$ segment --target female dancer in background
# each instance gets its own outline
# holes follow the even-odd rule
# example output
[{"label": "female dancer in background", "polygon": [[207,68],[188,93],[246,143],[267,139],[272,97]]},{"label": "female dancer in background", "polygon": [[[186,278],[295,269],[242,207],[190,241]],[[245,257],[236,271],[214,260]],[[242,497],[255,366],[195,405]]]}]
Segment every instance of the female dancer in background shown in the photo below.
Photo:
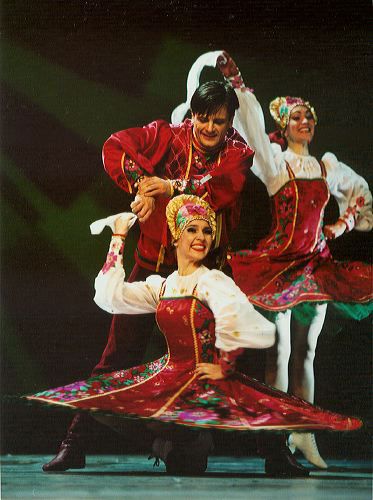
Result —
[{"label": "female dancer in background", "polygon": [[[309,145],[313,139],[317,118],[314,108],[304,99],[296,97],[278,97],[271,102],[270,111],[281,133],[270,134],[275,141],[272,145],[265,131],[262,111],[253,93],[245,89],[237,68],[236,75],[230,75],[232,83],[241,90],[237,91],[240,104],[239,113],[240,124],[235,126],[255,151],[253,171],[264,183],[271,198],[273,219],[272,232],[260,242],[255,250],[240,251],[230,256],[234,279],[253,304],[267,310],[276,312],[277,342],[268,353],[266,365],[266,383],[310,401],[314,402],[314,358],[318,338],[323,326],[328,302],[332,301],[335,307],[351,318],[361,319],[372,313],[372,270],[370,265],[359,262],[334,262],[327,244],[327,239],[334,239],[351,230],[369,231],[373,228],[372,196],[365,180],[330,153],[326,153],[320,162],[309,154]],[[320,457],[313,433],[292,433],[289,438],[289,446],[300,449],[309,462],[320,468],[327,468],[327,463]],[[334,196],[338,204],[340,216],[334,224],[323,226],[323,217],[330,195]]]},{"label": "female dancer in background", "polygon": [[[114,222],[114,232],[106,262],[96,279],[96,303],[107,312],[119,314],[156,313],[158,325],[166,337],[168,353],[158,360],[126,370],[121,370],[29,396],[29,398],[50,403],[112,415],[118,417],[144,418],[155,424],[179,424],[178,428],[203,429],[210,428],[241,431],[254,430],[306,430],[310,429],[353,430],[361,426],[360,420],[321,410],[300,399],[264,385],[235,371],[235,360],[244,348],[266,348],[274,344],[275,326],[255,310],[243,292],[234,284],[233,280],[220,271],[210,270],[203,265],[216,233],[215,213],[205,201],[193,195],[181,195],[172,199],[167,206],[166,215],[176,250],[178,270],[165,279],[158,275],[152,275],[144,282],[126,282],[122,262],[123,245],[133,214],[118,217]],[[272,475],[305,476],[309,472],[294,461],[282,437],[275,434],[263,442],[262,451],[266,459],[266,472]],[[197,464],[194,455],[187,461],[187,451],[173,438],[175,449],[168,447],[166,442],[154,452],[165,461],[168,473],[201,473],[207,467],[207,455]],[[168,427],[161,434],[167,435]]]},{"label": "female dancer in background", "polygon": [[[328,302],[333,301],[335,306],[351,317],[361,319],[372,311],[372,278],[371,267],[360,262],[337,262],[332,259],[326,240],[336,238],[353,229],[368,231],[373,227],[372,197],[365,180],[330,153],[326,153],[320,162],[309,154],[308,147],[313,138],[317,117],[313,107],[301,98],[280,97],[271,102],[270,111],[281,133],[273,135],[287,148],[283,152],[279,144],[271,144],[266,134],[262,109],[251,90],[246,88],[236,64],[226,52],[214,52],[201,55],[192,67],[188,77],[188,96],[192,94],[204,65],[216,65],[235,89],[240,105],[233,124],[255,152],[253,171],[264,183],[271,198],[273,213],[273,229],[268,237],[264,238],[255,250],[244,250],[229,256],[235,281],[247,295],[252,303],[266,310],[276,312],[277,340],[275,346],[268,353],[266,367],[266,382],[283,391],[288,391],[311,402],[314,402],[314,357],[318,338],[323,326]],[[289,439],[290,446],[300,449],[309,462],[320,468],[328,467],[319,453],[313,433],[292,433]],[[323,226],[323,214],[330,195],[334,196],[339,206],[340,217],[335,224]],[[173,123],[178,123],[188,106],[188,101],[177,107],[172,114]]]}]

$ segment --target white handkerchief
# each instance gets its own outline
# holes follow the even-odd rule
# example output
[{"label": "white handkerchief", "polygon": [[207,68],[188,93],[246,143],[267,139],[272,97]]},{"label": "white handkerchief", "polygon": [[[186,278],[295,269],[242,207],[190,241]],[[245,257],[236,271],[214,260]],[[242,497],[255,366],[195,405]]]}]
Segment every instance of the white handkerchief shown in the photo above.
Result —
[{"label": "white handkerchief", "polygon": [[127,221],[127,230],[131,228],[138,218],[135,214],[127,212],[122,213],[116,214],[103,219],[97,220],[90,224],[90,228],[91,234],[96,235],[101,233],[106,226],[110,227],[113,233],[114,231],[114,221],[120,217],[125,221]]}]

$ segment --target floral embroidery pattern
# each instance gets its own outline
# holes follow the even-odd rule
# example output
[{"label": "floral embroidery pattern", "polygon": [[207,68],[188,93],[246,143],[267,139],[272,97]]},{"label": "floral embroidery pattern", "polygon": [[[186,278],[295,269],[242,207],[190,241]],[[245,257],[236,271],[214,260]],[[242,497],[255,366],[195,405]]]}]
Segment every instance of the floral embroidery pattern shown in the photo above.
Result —
[{"label": "floral embroidery pattern", "polygon": [[230,406],[228,398],[218,386],[206,383],[202,385],[199,381],[191,386],[187,391],[183,392],[175,402],[173,408],[168,410],[161,415],[160,420],[167,422],[178,422],[191,423],[201,425],[216,425],[227,419],[230,414]]},{"label": "floral embroidery pattern", "polygon": [[[200,153],[195,152],[192,157],[193,163],[192,162],[195,171],[194,175],[189,179],[184,181],[185,183],[182,190],[185,194],[191,194],[201,196],[204,192],[204,186],[203,188],[205,174],[207,174],[212,170],[216,169],[219,164],[219,158],[216,154],[212,155],[205,155],[205,156]],[[181,192],[180,188],[178,192]]]},{"label": "floral embroidery pattern", "polygon": [[295,199],[296,195],[293,183],[286,185],[274,200],[274,212],[278,214],[277,223],[277,229],[274,235],[273,241],[269,244],[268,249],[269,251],[277,249],[285,244],[289,240],[290,234],[290,229],[291,229],[295,214]]},{"label": "floral embroidery pattern", "polygon": [[204,207],[196,204],[189,203],[180,207],[177,213],[176,222],[177,226],[181,227],[185,225],[191,217],[201,216],[202,217],[208,218],[208,213]]},{"label": "floral embroidery pattern", "polygon": [[230,79],[231,84],[233,88],[239,88],[244,87],[244,83],[241,75],[240,73],[231,78]]},{"label": "floral embroidery pattern", "polygon": [[102,394],[143,382],[161,370],[166,364],[168,360],[168,354],[156,360],[130,369],[117,371],[89,378],[88,380],[75,382],[71,384],[58,388],[37,393],[35,397],[41,398],[52,401],[61,402],[70,402],[80,398]]},{"label": "floral embroidery pattern", "polygon": [[102,268],[102,272],[103,274],[107,273],[110,269],[115,267],[116,263],[117,263],[118,255],[114,254],[114,252],[109,252],[107,255],[106,261],[103,267]]},{"label": "floral embroidery pattern", "polygon": [[348,207],[345,212],[340,218],[345,222],[349,231],[353,229],[355,223],[358,219],[360,214],[360,209],[365,203],[365,199],[362,195],[356,199],[356,204],[353,206]]},{"label": "floral embroidery pattern", "polygon": [[195,311],[196,316],[195,319],[195,329],[197,337],[200,347],[201,358],[203,362],[213,363],[215,354],[215,336],[214,332],[215,326],[215,322],[213,317],[210,311],[200,302],[196,300]]},{"label": "floral embroidery pattern", "polygon": [[276,287],[280,290],[276,293],[263,293],[259,295],[252,295],[250,298],[254,303],[259,302],[268,307],[268,308],[272,308],[276,306],[285,306],[296,301],[297,298],[301,297],[305,294],[312,294],[322,293],[316,281],[310,276],[301,274],[301,275],[288,285],[282,289],[282,285],[287,281],[286,278],[276,281]]},{"label": "floral embroidery pattern", "polygon": [[[50,403],[65,403],[71,406],[79,406],[89,410],[108,412],[127,418],[154,418],[166,422],[172,422],[192,426],[196,425],[210,427],[241,429],[256,427],[277,427],[290,428],[292,424],[307,423],[313,428],[318,426],[345,430],[347,426],[356,428],[362,425],[359,421],[333,414],[320,411],[308,403],[265,386],[241,374],[234,374],[230,380],[223,380],[212,383],[202,381],[194,377],[194,359],[184,354],[187,348],[192,354],[196,349],[195,341],[197,336],[198,352],[205,344],[207,357],[214,353],[214,318],[209,308],[193,297],[185,297],[178,299],[163,299],[158,307],[157,320],[159,325],[165,324],[164,330],[167,334],[170,356],[166,355],[157,360],[126,370],[119,370],[55,389],[42,392],[32,396]],[[182,315],[192,314],[194,328],[185,326],[182,320]],[[169,316],[166,312],[166,305],[173,303],[176,314]]]},{"label": "floral embroidery pattern", "polygon": [[129,183],[133,186],[143,174],[142,170],[141,169],[137,164],[136,162],[131,159],[126,157],[124,161],[123,168],[124,171],[127,179]]},{"label": "floral embroidery pattern", "polygon": [[111,242],[109,251],[107,255],[106,260],[102,268],[102,274],[106,274],[110,269],[115,268],[118,263],[122,263],[122,257],[124,249],[124,243],[122,240],[120,243],[114,238]]},{"label": "floral embroidery pattern", "polygon": [[197,191],[198,184],[195,179],[190,179],[184,190],[184,193],[187,194],[191,194],[195,195]]}]

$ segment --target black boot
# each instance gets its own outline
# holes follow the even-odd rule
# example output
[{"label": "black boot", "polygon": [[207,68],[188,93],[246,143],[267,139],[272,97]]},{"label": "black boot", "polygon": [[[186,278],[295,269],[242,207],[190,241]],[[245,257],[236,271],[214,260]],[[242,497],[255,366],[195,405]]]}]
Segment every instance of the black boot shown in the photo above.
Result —
[{"label": "black boot", "polygon": [[163,460],[166,466],[166,470],[168,474],[177,475],[196,475],[204,473],[207,469],[208,455],[213,448],[212,438],[210,433],[206,431],[197,432],[197,437],[193,436],[196,434],[193,430],[192,438],[190,434],[186,434],[179,439],[170,440],[164,437],[157,437],[153,443],[152,451],[155,458]]},{"label": "black boot", "polygon": [[85,454],[84,447],[87,422],[91,417],[83,413],[78,413],[74,418],[68,430],[66,437],[62,442],[55,458],[48,463],[44,464],[42,468],[44,472],[52,472],[65,471],[69,469],[80,469],[85,467]]},{"label": "black boot", "polygon": [[272,435],[260,436],[257,439],[258,454],[264,458],[265,458],[265,471],[268,476],[289,478],[296,477],[307,477],[309,474],[309,470],[304,467],[298,462],[296,460],[286,444],[286,438],[285,434],[270,434]]}]

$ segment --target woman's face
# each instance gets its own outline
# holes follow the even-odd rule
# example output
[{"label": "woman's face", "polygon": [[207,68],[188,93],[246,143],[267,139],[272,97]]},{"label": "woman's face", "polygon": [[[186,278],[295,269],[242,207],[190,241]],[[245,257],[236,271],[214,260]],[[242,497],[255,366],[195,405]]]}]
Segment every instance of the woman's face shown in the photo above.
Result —
[{"label": "woman's face", "polygon": [[195,262],[198,262],[202,260],[207,256],[212,244],[212,230],[209,224],[203,220],[193,220],[186,226],[179,239],[175,244],[177,251],[178,259],[182,259]]},{"label": "woman's face", "polygon": [[296,106],[292,111],[290,115],[289,122],[285,131],[285,137],[289,140],[295,143],[302,143],[307,142],[308,145],[311,142],[314,135],[315,125],[315,121],[313,116],[311,112],[307,107],[303,106]]}]

